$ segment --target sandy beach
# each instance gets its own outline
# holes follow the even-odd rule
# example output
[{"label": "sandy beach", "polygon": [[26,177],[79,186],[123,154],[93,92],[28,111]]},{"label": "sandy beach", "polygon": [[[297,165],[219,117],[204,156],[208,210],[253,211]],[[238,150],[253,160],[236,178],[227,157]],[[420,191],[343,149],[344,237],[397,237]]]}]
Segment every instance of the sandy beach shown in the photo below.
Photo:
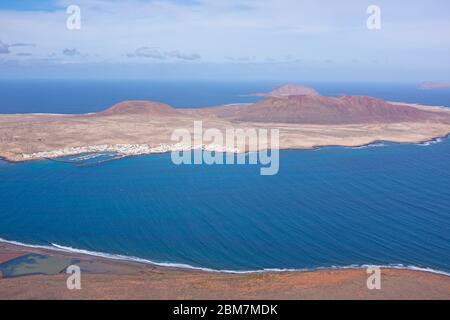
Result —
[{"label": "sandy beach", "polygon": [[381,269],[381,290],[368,290],[366,284],[368,276],[365,269],[324,270],[309,272],[273,272],[242,274],[214,273],[148,265],[139,263],[106,259],[79,254],[64,253],[0,243],[0,256],[33,253],[76,259],[82,271],[81,282],[81,290],[68,290],[65,284],[69,275],[64,272],[54,275],[37,275],[9,278],[0,278],[0,299],[450,299],[450,277],[428,272],[393,269]]}]

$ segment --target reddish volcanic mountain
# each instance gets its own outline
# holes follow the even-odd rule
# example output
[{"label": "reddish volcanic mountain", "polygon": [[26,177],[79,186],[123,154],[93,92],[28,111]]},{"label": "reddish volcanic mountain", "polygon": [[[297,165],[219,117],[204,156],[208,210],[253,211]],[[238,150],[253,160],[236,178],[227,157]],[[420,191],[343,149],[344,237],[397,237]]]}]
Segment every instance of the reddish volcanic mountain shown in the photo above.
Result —
[{"label": "reddish volcanic mountain", "polygon": [[133,100],[135,101],[127,101],[119,103],[104,111],[99,113],[99,115],[112,115],[135,114],[147,114],[164,116],[167,115],[175,115],[179,113],[177,110],[166,104],[161,103],[157,102],[145,101]]},{"label": "reddish volcanic mountain", "polygon": [[176,109],[166,104],[146,101],[124,101],[96,115],[149,115],[157,117],[162,117],[174,115],[213,116],[228,120],[251,122],[313,124],[357,124],[372,123],[419,122],[445,117],[444,122],[449,121],[450,116],[446,114],[433,112],[405,105],[388,103],[379,99],[363,96],[353,96],[331,97],[321,96],[313,89],[304,86],[289,85],[278,88],[267,94],[265,99],[250,105],[226,106],[206,108],[184,109]]},{"label": "reddish volcanic mountain", "polygon": [[272,94],[267,98],[254,104],[247,106],[232,106],[215,108],[209,110],[219,117],[234,120],[242,121],[317,124],[341,124],[364,123],[384,123],[418,121],[422,121],[438,117],[436,113],[418,109],[405,105],[391,104],[379,99],[362,96],[327,97],[316,94],[298,94],[298,92],[306,93],[315,91],[306,90],[304,86],[296,90],[294,85],[289,87],[277,89],[277,92],[285,92],[285,96],[275,96]]}]

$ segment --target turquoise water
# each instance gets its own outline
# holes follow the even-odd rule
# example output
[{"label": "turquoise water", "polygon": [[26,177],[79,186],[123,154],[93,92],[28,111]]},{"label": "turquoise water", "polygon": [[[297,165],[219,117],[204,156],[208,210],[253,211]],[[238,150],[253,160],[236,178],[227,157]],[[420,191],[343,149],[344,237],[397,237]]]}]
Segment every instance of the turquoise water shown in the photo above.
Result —
[{"label": "turquoise water", "polygon": [[54,245],[143,259],[161,263],[185,264],[195,267],[232,270],[297,269],[370,264],[415,266],[450,272],[450,139],[438,143],[425,145],[406,145],[386,144],[380,147],[352,148],[326,148],[308,151],[281,151],[279,175],[261,176],[257,165],[173,165],[169,154],[134,157],[88,166],[50,161],[38,161],[16,164],[0,161],[0,238],[30,244],[48,246]]}]

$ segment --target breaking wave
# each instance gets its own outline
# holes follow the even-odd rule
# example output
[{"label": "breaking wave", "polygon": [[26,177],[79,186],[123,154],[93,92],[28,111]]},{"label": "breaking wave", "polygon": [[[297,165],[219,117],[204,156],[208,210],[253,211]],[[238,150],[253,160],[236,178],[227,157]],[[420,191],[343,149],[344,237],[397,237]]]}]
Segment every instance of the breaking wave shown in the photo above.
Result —
[{"label": "breaking wave", "polygon": [[334,270],[357,269],[366,269],[370,267],[374,267],[416,271],[425,272],[442,275],[450,277],[450,273],[447,272],[426,267],[420,267],[411,265],[397,264],[376,265],[368,264],[363,264],[361,265],[355,264],[344,266],[327,266],[312,268],[265,268],[254,270],[239,270],[217,269],[203,267],[199,267],[181,263],[163,262],[158,262],[138,257],[107,253],[75,248],[52,243],[49,245],[36,245],[13,241],[0,238],[0,243],[5,243],[25,247],[41,249],[75,254],[79,254],[113,260],[134,262],[163,267],[195,270],[207,272],[219,273],[242,274],[273,272],[307,272],[323,270]]}]

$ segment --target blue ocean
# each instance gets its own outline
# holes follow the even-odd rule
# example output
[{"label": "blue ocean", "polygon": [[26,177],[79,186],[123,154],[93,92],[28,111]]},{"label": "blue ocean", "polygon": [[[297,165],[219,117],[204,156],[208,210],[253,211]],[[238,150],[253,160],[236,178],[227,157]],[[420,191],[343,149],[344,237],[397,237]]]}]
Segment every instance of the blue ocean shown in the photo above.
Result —
[{"label": "blue ocean", "polygon": [[[8,241],[152,263],[214,270],[243,271],[332,268],[371,265],[422,268],[450,274],[450,139],[443,139],[419,145],[382,143],[360,148],[329,147],[305,151],[280,151],[280,172],[273,176],[261,176],[258,165],[174,165],[169,154],[132,157],[90,165],[43,160],[15,164],[0,160],[0,238]],[[89,84],[74,82],[25,82],[12,81],[0,83],[0,113],[78,113],[95,112],[125,99],[147,99],[163,101],[178,107],[202,106],[253,101],[258,98],[247,94],[270,90],[277,83],[129,83],[124,88],[117,82]],[[368,84],[311,84],[324,95],[363,94],[390,100],[450,106],[450,91],[421,91],[412,85]]]},{"label": "blue ocean", "polygon": [[[254,96],[255,93],[269,92],[276,87],[287,83],[271,81],[251,82],[206,82],[202,81],[186,82],[163,82],[127,80],[0,80],[0,114],[31,113],[44,113],[77,114],[101,111],[110,107],[116,103],[126,100],[147,100],[164,102],[176,108],[203,107],[237,103],[249,103],[259,101],[260,97]],[[442,106],[450,106],[450,90],[419,90],[417,84],[403,84],[393,83],[389,84],[371,83],[329,83],[325,82],[315,83],[301,82],[300,84],[314,87],[320,94],[329,96],[352,95],[367,95],[390,101],[395,101]]]}]

